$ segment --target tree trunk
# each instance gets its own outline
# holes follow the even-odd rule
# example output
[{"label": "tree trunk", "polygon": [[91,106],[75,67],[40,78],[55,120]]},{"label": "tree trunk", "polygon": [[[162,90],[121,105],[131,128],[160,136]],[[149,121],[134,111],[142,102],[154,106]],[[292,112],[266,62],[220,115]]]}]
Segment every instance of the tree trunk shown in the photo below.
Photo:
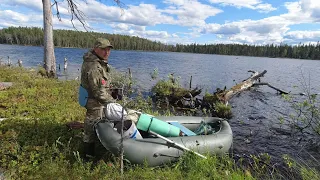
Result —
[{"label": "tree trunk", "polygon": [[53,34],[52,14],[51,7],[51,1],[49,0],[42,0],[43,6],[43,12],[44,32],[44,67],[47,73],[48,77],[56,77],[56,63],[54,51]]}]

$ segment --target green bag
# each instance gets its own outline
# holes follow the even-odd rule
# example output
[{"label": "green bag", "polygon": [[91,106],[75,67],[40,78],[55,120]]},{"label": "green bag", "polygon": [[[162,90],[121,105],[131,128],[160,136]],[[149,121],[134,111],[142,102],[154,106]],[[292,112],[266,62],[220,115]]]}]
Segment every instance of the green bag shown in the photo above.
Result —
[{"label": "green bag", "polygon": [[213,132],[213,130],[211,126],[203,121],[201,121],[200,125],[194,132],[198,135],[205,135],[212,134]]}]

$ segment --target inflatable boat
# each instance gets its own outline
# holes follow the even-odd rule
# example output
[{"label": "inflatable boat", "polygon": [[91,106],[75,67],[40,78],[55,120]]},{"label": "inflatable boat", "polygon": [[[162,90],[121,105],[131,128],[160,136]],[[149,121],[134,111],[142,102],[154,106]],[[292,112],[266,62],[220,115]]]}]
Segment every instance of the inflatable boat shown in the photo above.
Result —
[{"label": "inflatable boat", "polygon": [[[165,140],[156,136],[149,135],[145,132],[141,132],[143,139],[139,139],[127,138],[123,139],[124,158],[132,164],[146,164],[151,167],[158,166],[172,162],[177,161],[179,157],[183,155],[186,151],[188,149],[203,155],[210,154],[222,155],[228,152],[231,147],[233,139],[231,127],[227,121],[223,119],[215,117],[204,117],[182,116],[159,116],[155,117],[165,122],[176,122],[191,131],[195,131],[203,123],[211,126],[213,130],[212,134],[204,135],[178,136],[179,137],[166,137]],[[103,146],[117,156],[120,154],[121,140],[121,135],[114,129],[113,124],[105,120],[100,120],[95,126],[96,133]],[[182,148],[175,145],[180,145],[184,147]]]}]

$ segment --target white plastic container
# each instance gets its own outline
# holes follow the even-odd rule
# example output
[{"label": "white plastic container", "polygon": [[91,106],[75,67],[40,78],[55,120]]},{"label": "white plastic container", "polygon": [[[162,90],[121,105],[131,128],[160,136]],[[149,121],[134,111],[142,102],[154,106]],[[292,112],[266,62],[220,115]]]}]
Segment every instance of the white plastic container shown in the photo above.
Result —
[{"label": "white plastic container", "polygon": [[[135,124],[136,123],[134,123],[130,120],[126,120],[125,122],[124,120],[124,125],[123,136],[124,138],[141,139],[143,139]],[[115,128],[116,128],[118,133],[121,133],[121,122],[120,122],[116,124]]]}]

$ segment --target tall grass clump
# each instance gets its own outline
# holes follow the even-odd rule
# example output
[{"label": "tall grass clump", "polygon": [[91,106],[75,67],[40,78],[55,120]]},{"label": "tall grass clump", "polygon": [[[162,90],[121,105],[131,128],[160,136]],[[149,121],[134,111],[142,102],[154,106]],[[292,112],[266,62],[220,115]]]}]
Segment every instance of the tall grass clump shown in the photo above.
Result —
[{"label": "tall grass clump", "polygon": [[320,135],[320,108],[318,100],[317,94],[306,94],[306,96],[302,97],[299,98],[303,100],[296,100],[295,96],[289,95],[283,95],[284,99],[288,102],[289,102],[294,111],[289,116],[292,121],[290,122],[295,129],[300,131],[301,132],[311,132]]},{"label": "tall grass clump", "polygon": [[298,98],[293,95],[283,95],[284,99],[289,103],[294,111],[294,112],[290,114],[290,119],[292,120],[291,125],[292,123],[293,127],[302,132],[315,133],[316,135],[320,135],[320,107],[319,98],[317,93],[312,93],[311,88],[310,80],[310,76],[308,81],[301,69],[301,79],[298,81],[300,82],[303,93],[299,94],[303,96],[298,97]]},{"label": "tall grass clump", "polygon": [[[287,155],[283,155],[283,158],[286,164],[289,168],[287,169],[289,169],[288,173],[294,174],[298,174],[300,179],[306,180],[313,179],[320,179],[320,171],[313,167],[310,167],[310,164],[300,159],[294,159],[291,157]],[[297,179],[298,177],[296,176],[292,176],[291,175],[292,179]],[[318,165],[319,167],[319,164]]]}]

